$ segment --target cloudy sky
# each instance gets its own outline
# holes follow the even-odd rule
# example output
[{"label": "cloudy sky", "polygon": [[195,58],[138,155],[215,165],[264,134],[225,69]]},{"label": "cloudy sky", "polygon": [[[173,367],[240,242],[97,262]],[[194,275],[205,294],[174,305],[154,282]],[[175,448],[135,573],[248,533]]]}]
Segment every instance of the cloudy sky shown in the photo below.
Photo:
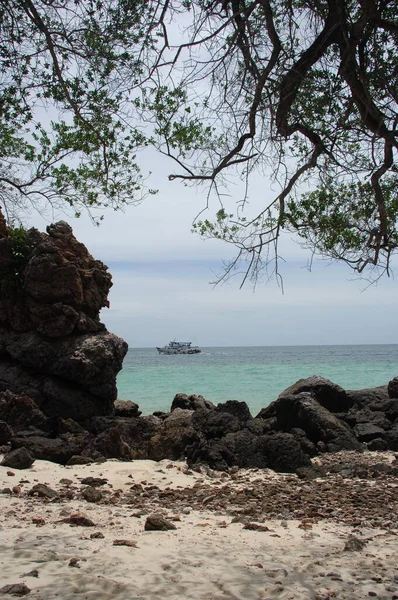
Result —
[{"label": "cloudy sky", "polygon": [[[174,168],[159,156],[151,155],[142,159],[143,168],[154,171],[147,185],[159,189],[159,193],[146,199],[141,205],[128,207],[124,213],[106,212],[104,221],[98,229],[87,218],[67,219],[73,227],[76,237],[86,245],[93,256],[108,265],[114,282],[110,295],[111,308],[102,310],[102,319],[109,330],[121,336],[133,347],[151,347],[164,344],[173,339],[190,340],[201,346],[297,345],[318,344],[395,344],[398,339],[397,297],[398,285],[392,276],[369,288],[365,281],[356,280],[348,267],[316,261],[311,272],[306,269],[308,255],[288,236],[283,242],[281,252],[286,262],[281,268],[284,280],[284,295],[274,281],[258,284],[254,292],[250,284],[239,290],[240,278],[215,287],[210,284],[222,270],[222,261],[233,258],[233,249],[215,240],[204,241],[190,231],[192,220],[206,203],[204,191],[186,187],[177,181],[169,182],[166,175]],[[268,183],[257,178],[252,189],[252,204],[263,202],[269,193]],[[43,230],[46,223],[35,215],[32,222]],[[231,187],[231,203],[237,199],[239,191]]]}]

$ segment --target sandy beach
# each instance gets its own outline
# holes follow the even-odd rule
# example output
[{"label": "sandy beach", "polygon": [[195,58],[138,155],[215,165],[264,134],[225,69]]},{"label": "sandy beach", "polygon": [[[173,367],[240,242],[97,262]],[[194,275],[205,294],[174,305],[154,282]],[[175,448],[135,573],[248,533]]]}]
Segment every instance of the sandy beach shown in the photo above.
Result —
[{"label": "sandy beach", "polygon": [[[369,597],[392,600],[398,598],[398,538],[396,478],[379,467],[394,464],[394,453],[351,454],[350,463],[367,470],[367,476],[333,473],[316,480],[302,481],[295,475],[280,475],[268,470],[233,470],[227,474],[206,470],[190,471],[183,462],[121,461],[111,460],[106,463],[63,467],[46,461],[36,461],[30,469],[21,471],[0,467],[0,598],[10,598],[15,591],[35,600],[66,599],[149,599],[242,600],[279,598],[288,599],[363,599]],[[147,517],[155,514],[165,517],[176,529],[161,531],[145,531]],[[329,455],[317,460],[328,468],[337,461],[347,462],[347,453],[340,453],[340,459]],[[6,587],[22,583],[18,588]]]}]

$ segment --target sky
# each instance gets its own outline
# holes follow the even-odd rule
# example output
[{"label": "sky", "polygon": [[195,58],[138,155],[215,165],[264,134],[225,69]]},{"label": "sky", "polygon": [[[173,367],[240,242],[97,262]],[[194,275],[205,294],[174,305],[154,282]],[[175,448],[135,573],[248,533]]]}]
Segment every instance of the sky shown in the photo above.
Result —
[{"label": "sky", "polygon": [[[370,287],[366,281],[356,279],[349,267],[316,260],[310,272],[307,268],[308,255],[288,234],[281,242],[281,253],[285,261],[281,266],[284,283],[283,293],[275,281],[259,282],[254,290],[249,282],[240,290],[241,277],[215,287],[211,284],[222,271],[222,262],[233,258],[234,250],[223,242],[215,240],[203,240],[191,231],[192,221],[206,203],[205,189],[187,187],[177,181],[169,182],[167,176],[175,167],[153,152],[140,158],[143,171],[153,170],[147,186],[159,189],[158,195],[149,197],[137,206],[130,206],[123,212],[104,211],[105,220],[96,228],[86,216],[76,220],[62,215],[32,216],[30,223],[43,230],[50,221],[64,219],[70,223],[78,240],[84,243],[92,255],[106,264],[113,277],[113,286],[110,292],[110,308],[101,310],[101,319],[110,331],[125,339],[131,347],[152,347],[166,344],[173,339],[192,342],[200,346],[257,346],[345,344],[395,344],[398,338],[397,296],[398,282],[393,277],[385,278]],[[251,190],[251,201],[254,209],[270,195],[268,180],[256,177]],[[232,204],[238,199],[240,191],[232,186],[229,191]]]}]

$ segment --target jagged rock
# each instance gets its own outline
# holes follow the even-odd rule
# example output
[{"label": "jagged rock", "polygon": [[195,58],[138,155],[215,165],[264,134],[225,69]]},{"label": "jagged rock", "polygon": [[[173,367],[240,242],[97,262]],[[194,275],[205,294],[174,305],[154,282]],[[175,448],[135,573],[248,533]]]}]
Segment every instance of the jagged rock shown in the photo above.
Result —
[{"label": "jagged rock", "polygon": [[103,496],[101,491],[94,487],[88,486],[83,490],[82,494],[83,498],[88,502],[92,503],[96,503],[100,501],[101,500]]},{"label": "jagged rock", "polygon": [[395,451],[398,451],[398,419],[394,424],[392,428],[387,432],[385,434],[384,438],[387,444],[388,449]]},{"label": "jagged rock", "polygon": [[3,445],[7,444],[11,439],[13,435],[13,431],[12,430],[6,422],[2,421],[0,421],[0,446]]},{"label": "jagged rock", "polygon": [[367,446],[368,450],[373,451],[382,451],[387,450],[387,443],[384,439],[380,438],[376,438],[371,440],[367,443]]},{"label": "jagged rock", "polygon": [[394,377],[388,384],[388,396],[391,398],[398,398],[398,377]]},{"label": "jagged rock", "polygon": [[198,433],[192,426],[192,419],[193,411],[179,408],[175,408],[171,414],[164,420],[154,436],[150,440],[148,448],[148,458],[155,460],[161,460],[166,457],[172,460],[178,460],[184,457],[186,447],[198,440]]},{"label": "jagged rock", "polygon": [[160,515],[155,514],[153,515],[149,515],[146,520],[144,527],[146,531],[157,531],[176,530],[176,526],[171,522],[166,519]]},{"label": "jagged rock", "polygon": [[35,459],[27,448],[23,447],[17,448],[19,449],[12,450],[5,455],[0,465],[10,467],[16,469],[27,469],[31,467]]},{"label": "jagged rock", "polygon": [[139,406],[135,402],[129,401],[116,400],[114,403],[114,415],[116,416],[129,418],[138,417],[143,413],[139,410]]},{"label": "jagged rock", "polygon": [[80,454],[82,449],[86,446],[89,438],[88,434],[82,435],[62,435],[57,438],[47,438],[42,436],[32,435],[34,436],[19,435],[15,436],[12,441],[12,448],[19,448],[24,447],[28,449],[33,456],[37,459],[45,460],[65,465],[73,455]]},{"label": "jagged rock", "polygon": [[200,395],[192,395],[188,396],[182,393],[177,393],[174,398],[171,407],[171,412],[178,408],[192,411],[200,409],[204,409],[213,410],[215,407],[213,403],[207,400]]},{"label": "jagged rock", "polygon": [[74,455],[67,461],[66,465],[68,466],[89,464],[95,462],[94,458],[87,456],[78,455]]},{"label": "jagged rock", "polygon": [[240,423],[238,418],[226,412],[211,411],[203,409],[198,409],[192,413],[192,427],[196,430],[201,433],[207,438],[220,438],[229,433],[237,431],[240,429]]},{"label": "jagged rock", "polygon": [[229,400],[224,403],[219,403],[216,408],[216,411],[219,412],[228,413],[236,417],[239,421],[244,423],[253,418],[248,407],[246,403],[244,402],[233,400]]},{"label": "jagged rock", "polygon": [[351,398],[347,396],[346,392],[343,388],[327,379],[316,375],[305,379],[301,379],[291,386],[283,391],[278,398],[299,394],[303,392],[309,392],[314,396],[321,406],[332,412],[339,412],[348,410],[352,402]]},{"label": "jagged rock", "polygon": [[28,492],[28,495],[33,496],[35,495],[39,497],[43,497],[48,499],[52,499],[59,498],[59,496],[57,492],[48,486],[44,484],[38,484],[34,485],[32,489]]},{"label": "jagged rock", "polygon": [[0,588],[0,592],[1,594],[5,594],[22,597],[23,596],[27,595],[32,591],[23,583],[18,583],[16,584],[8,584]]},{"label": "jagged rock", "polygon": [[4,284],[0,292],[0,390],[7,390],[33,398],[46,415],[58,415],[79,420],[102,414],[111,414],[117,395],[115,381],[128,347],[125,342],[107,331],[99,319],[99,309],[109,305],[107,298],[112,282],[106,266],[92,257],[84,246],[75,239],[69,225],[63,221],[47,227],[47,235],[33,229],[24,233],[24,264],[18,264],[17,276],[13,264],[12,240],[6,228],[0,242],[0,276]]},{"label": "jagged rock", "polygon": [[378,427],[371,423],[358,423],[354,428],[354,433],[358,440],[364,442],[368,442],[376,438],[382,438],[386,432],[382,428]]},{"label": "jagged rock", "polygon": [[358,449],[359,445],[348,425],[341,421],[332,413],[325,408],[308,392],[302,392],[298,394],[286,395],[281,395],[274,404],[274,409],[277,419],[277,423],[278,429],[287,432],[295,428],[299,428],[305,431],[307,438],[316,445],[319,442],[324,442],[327,446],[328,450],[333,452],[345,449],[350,450]]},{"label": "jagged rock", "polygon": [[96,451],[98,452],[106,458],[115,458],[129,460],[132,458],[132,452],[127,442],[123,438],[121,431],[115,426],[100,434],[89,443],[90,444],[83,449],[83,455],[89,455]]},{"label": "jagged rock", "polygon": [[268,467],[277,472],[294,473],[298,468],[303,467],[311,466],[311,462],[309,456],[302,451],[300,444],[294,436],[288,433],[276,433],[262,436],[258,441],[262,448],[264,453],[267,457]]},{"label": "jagged rock", "polygon": [[16,432],[30,427],[34,427],[40,429],[46,426],[47,418],[45,414],[40,410],[35,402],[30,398],[26,396],[13,393],[9,391],[0,392],[0,419],[8,424]]}]

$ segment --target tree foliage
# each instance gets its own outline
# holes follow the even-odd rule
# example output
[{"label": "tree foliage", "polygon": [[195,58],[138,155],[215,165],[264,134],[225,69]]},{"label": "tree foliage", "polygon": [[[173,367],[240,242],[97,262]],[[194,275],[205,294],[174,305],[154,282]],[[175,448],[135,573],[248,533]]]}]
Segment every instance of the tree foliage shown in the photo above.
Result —
[{"label": "tree foliage", "polygon": [[[160,19],[165,30],[162,68],[165,82],[177,77],[179,87],[188,93],[189,105],[181,103],[179,115],[172,115],[173,123],[178,122],[189,131],[199,123],[202,128],[195,141],[176,140],[175,125],[164,125],[164,115],[159,115],[160,132],[163,136],[162,150],[176,160],[181,168],[171,177],[193,182],[206,180],[214,193],[220,192],[229,172],[235,168],[246,183],[255,169],[265,173],[280,190],[255,215],[250,213],[248,188],[233,210],[224,205],[222,193],[217,194],[222,206],[214,221],[198,219],[194,226],[202,235],[220,238],[237,246],[239,254],[227,271],[228,275],[242,258],[250,261],[246,275],[256,278],[263,265],[272,262],[277,272],[278,240],[283,230],[294,231],[311,251],[324,257],[344,261],[360,273],[373,270],[373,276],[389,270],[391,257],[397,248],[398,185],[396,160],[398,143],[398,6],[396,0],[233,0],[215,1],[191,0],[188,4],[192,23],[186,28],[184,44],[170,44],[164,13]],[[170,14],[177,9],[174,3],[164,2]],[[209,128],[203,137],[203,124]]]},{"label": "tree foliage", "polygon": [[90,0],[4,0],[0,7],[0,202],[9,220],[28,207],[70,206],[77,215],[84,207],[89,209],[107,206],[117,209],[127,202],[140,197],[142,184],[138,165],[135,160],[135,151],[149,142],[137,124],[134,113],[134,93],[145,72],[142,56],[151,43],[150,32],[142,26],[149,11],[144,0],[114,2]]},{"label": "tree foliage", "polygon": [[[220,238],[237,247],[237,258],[228,266],[226,276],[244,260],[248,266],[245,277],[256,278],[265,264],[278,271],[278,242],[282,231],[294,232],[313,253],[348,263],[359,273],[389,271],[391,258],[398,246],[397,219],[398,210],[396,157],[398,141],[398,0],[5,0],[0,7],[0,200],[8,211],[24,202],[42,197],[50,203],[64,201],[79,213],[81,206],[118,206],[140,194],[140,177],[135,150],[150,143],[174,160],[178,168],[169,178],[191,184],[208,183],[207,206],[214,195],[218,203],[214,219],[198,216],[193,227],[203,236]],[[260,210],[252,214],[250,180],[255,171],[264,174],[264,199]],[[244,191],[231,208],[223,195],[232,175],[242,178]]]}]

